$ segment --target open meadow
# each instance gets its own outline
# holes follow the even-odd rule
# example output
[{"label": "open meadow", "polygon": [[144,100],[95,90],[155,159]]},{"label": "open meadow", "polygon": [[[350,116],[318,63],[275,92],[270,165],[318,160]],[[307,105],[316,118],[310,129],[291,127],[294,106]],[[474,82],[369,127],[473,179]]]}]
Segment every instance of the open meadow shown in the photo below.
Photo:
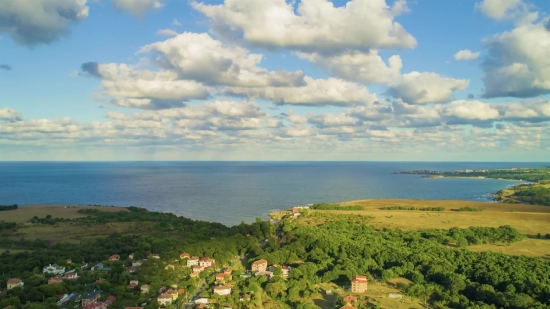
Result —
[{"label": "open meadow", "polygon": [[[521,242],[503,245],[497,244],[492,245],[488,244],[468,247],[474,251],[491,251],[517,255],[523,255],[550,258],[550,240],[535,238],[539,233],[543,236],[550,233],[550,207],[520,204],[488,203],[468,201],[439,200],[397,200],[385,199],[383,200],[363,200],[343,202],[337,205],[344,206],[363,206],[364,210],[309,210],[313,212],[320,212],[338,215],[353,215],[355,220],[363,220],[365,224],[372,225],[377,228],[399,228],[403,230],[448,229],[455,227],[463,228],[474,227],[497,227],[505,225],[510,225],[529,237]],[[328,217],[309,217],[307,218],[299,218],[298,222],[305,224],[320,224]],[[420,210],[387,210],[381,208],[395,206],[410,207],[416,207]],[[474,207],[482,210],[481,212],[451,211],[464,207]],[[445,207],[447,211],[427,211],[420,209],[426,207]],[[278,216],[274,212],[273,219]]]},{"label": "open meadow", "polygon": [[65,218],[69,219],[82,217],[86,217],[88,215],[78,213],[79,210],[84,209],[97,209],[103,211],[114,212],[123,211],[127,211],[127,208],[117,207],[89,206],[57,205],[30,205],[28,206],[20,206],[15,210],[4,211],[0,212],[0,220],[8,222],[15,222],[19,223],[26,222],[35,216],[42,218],[50,215],[54,218]]}]

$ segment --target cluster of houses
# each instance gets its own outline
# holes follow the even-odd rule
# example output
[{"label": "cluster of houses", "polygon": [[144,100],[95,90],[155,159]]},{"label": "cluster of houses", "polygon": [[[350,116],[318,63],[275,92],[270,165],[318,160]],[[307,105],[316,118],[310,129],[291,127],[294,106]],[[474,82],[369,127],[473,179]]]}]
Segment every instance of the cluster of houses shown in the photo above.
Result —
[{"label": "cluster of houses", "polygon": [[192,269],[191,277],[195,277],[199,276],[199,274],[206,270],[206,269],[215,267],[216,263],[215,259],[212,259],[208,257],[204,257],[200,258],[196,256],[192,256],[188,253],[183,253],[179,255],[181,259],[186,259],[186,265]]},{"label": "cluster of houses", "polygon": [[286,278],[289,276],[291,269],[289,266],[273,265],[268,267],[268,261],[263,259],[262,259],[252,263],[251,268],[251,272],[256,276],[261,276],[265,275],[269,278],[273,277],[273,274],[276,268],[281,268],[283,277]]},{"label": "cluster of houses", "polygon": [[[367,277],[365,276],[354,276],[351,281],[351,292],[356,293],[362,293],[366,292],[368,288]],[[342,309],[357,309],[357,308],[351,305],[359,299],[355,296],[349,295],[343,298],[345,305],[345,306],[339,308]]]}]

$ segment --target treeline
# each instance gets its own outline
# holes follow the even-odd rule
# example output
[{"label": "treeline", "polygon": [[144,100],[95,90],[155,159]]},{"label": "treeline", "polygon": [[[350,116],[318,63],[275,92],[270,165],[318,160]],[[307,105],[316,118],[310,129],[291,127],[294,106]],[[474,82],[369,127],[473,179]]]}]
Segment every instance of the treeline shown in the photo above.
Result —
[{"label": "treeline", "polygon": [[363,206],[356,205],[348,206],[341,206],[336,204],[322,203],[320,204],[315,204],[310,207],[311,209],[322,210],[346,210],[350,211],[355,210],[364,210]]},{"label": "treeline", "polygon": [[0,205],[0,211],[16,210],[18,207],[17,203],[12,205]]},{"label": "treeline", "polygon": [[486,252],[480,253],[441,245],[445,240],[460,239],[473,243],[484,240],[516,241],[524,237],[511,227],[458,229],[417,232],[387,229],[377,230],[373,227],[342,220],[319,225],[300,225],[292,221],[285,221],[282,228],[285,232],[279,243],[269,245],[261,256],[273,264],[277,263],[294,265],[290,279],[281,295],[290,295],[290,286],[296,286],[292,292],[298,297],[282,296],[278,299],[293,308],[297,308],[298,298],[303,297],[308,285],[331,281],[341,286],[349,286],[351,277],[365,274],[372,280],[378,277],[385,281],[398,277],[405,277],[412,281],[411,285],[404,284],[401,289],[410,296],[428,300],[434,308],[472,309],[507,308],[547,308],[550,297],[550,263],[541,259],[523,256],[511,256],[499,253]]},{"label": "treeline", "polygon": [[550,188],[539,185],[531,185],[527,186],[516,186],[517,191],[513,195],[514,197],[523,202],[538,205],[546,206],[550,206]]},{"label": "treeline", "polygon": [[482,212],[483,210],[479,208],[473,207],[463,207],[456,209],[452,209],[452,211],[463,212]]},{"label": "treeline", "polygon": [[444,207],[415,207],[395,206],[390,206],[388,207],[384,207],[380,209],[383,210],[409,210],[414,211],[418,210],[425,211],[446,211],[446,208]]}]

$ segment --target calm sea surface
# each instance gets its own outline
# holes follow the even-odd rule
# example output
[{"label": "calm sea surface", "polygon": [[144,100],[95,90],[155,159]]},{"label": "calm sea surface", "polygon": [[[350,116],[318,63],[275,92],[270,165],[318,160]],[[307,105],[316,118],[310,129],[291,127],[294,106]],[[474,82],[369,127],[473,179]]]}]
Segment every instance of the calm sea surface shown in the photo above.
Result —
[{"label": "calm sea surface", "polygon": [[482,169],[547,166],[549,163],[483,163],[429,162],[126,162],[77,163],[61,162],[0,162],[0,204],[78,204],[85,205],[92,204],[126,206],[139,206],[155,211],[170,212],[195,219],[220,222],[229,225],[237,224],[241,221],[250,222],[257,217],[266,218],[271,210],[322,202],[334,202],[358,199],[394,198],[401,199],[457,199],[481,201],[489,201],[492,193],[519,182],[482,179],[428,179],[413,175],[394,175],[393,172],[423,169],[447,171],[462,169]]}]

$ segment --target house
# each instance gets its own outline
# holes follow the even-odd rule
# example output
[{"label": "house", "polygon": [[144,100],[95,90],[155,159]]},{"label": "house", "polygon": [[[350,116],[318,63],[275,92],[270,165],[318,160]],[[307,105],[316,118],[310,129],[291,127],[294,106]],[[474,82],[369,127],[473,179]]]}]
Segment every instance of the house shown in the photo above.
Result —
[{"label": "house", "polygon": [[64,274],[63,279],[64,280],[77,280],[79,278],[77,273],[75,272],[77,271],[70,271],[72,272],[68,272]]},{"label": "house", "polygon": [[192,269],[193,273],[197,273],[197,274],[202,272],[204,269],[203,267],[196,265],[192,267]]},{"label": "house", "polygon": [[241,303],[243,301],[249,301],[251,300],[251,296],[248,294],[242,294],[240,295],[240,299]]},{"label": "house", "polygon": [[159,254],[151,254],[147,257],[151,258],[160,259],[160,258]]},{"label": "house", "polygon": [[259,260],[252,263],[252,269],[251,267],[252,272],[265,272],[267,269],[268,264],[267,260],[262,260],[264,259],[260,260]]},{"label": "house", "polygon": [[142,285],[140,289],[141,289],[141,293],[148,293],[151,286],[149,284],[146,284]]},{"label": "house", "polygon": [[357,309],[357,307],[352,307],[354,306],[345,305],[347,306],[340,307],[340,309]]},{"label": "house", "polygon": [[68,264],[72,264],[72,260],[71,259],[67,259],[65,262]]},{"label": "house", "polygon": [[367,291],[367,280],[366,276],[356,276],[352,278],[351,283],[351,291],[355,293],[365,293],[363,292]]},{"label": "house", "polygon": [[208,299],[206,298],[199,298],[195,300],[195,304],[206,304],[208,303]]},{"label": "house", "polygon": [[133,268],[134,267],[138,267],[142,265],[144,263],[148,261],[145,259],[142,260],[134,261],[132,263]]},{"label": "house", "polygon": [[175,269],[175,266],[171,264],[169,264],[165,266],[165,270],[172,269],[172,270]]},{"label": "house", "polygon": [[180,259],[183,259],[181,260],[188,258],[190,258],[191,257],[189,253],[183,252],[185,253],[181,253],[180,255]]},{"label": "house", "polygon": [[189,267],[194,266],[199,264],[199,258],[195,256],[188,258],[187,261],[187,266]]},{"label": "house", "polygon": [[227,286],[216,286],[213,288],[213,292],[216,294],[223,296],[229,295],[231,292],[231,287]]},{"label": "house", "polygon": [[60,266],[56,264],[51,264],[47,266],[46,265],[43,269],[43,273],[45,274],[62,275],[65,273],[65,267]]},{"label": "house", "polygon": [[127,288],[132,289],[132,290],[137,288],[138,286],[138,284],[134,282],[130,282],[128,286],[127,287]]},{"label": "house", "polygon": [[104,265],[101,263],[99,263],[91,267],[92,272],[93,271],[98,270],[100,270],[104,268]]},{"label": "house", "polygon": [[88,267],[88,263],[85,263],[79,268],[83,269]]},{"label": "house", "polygon": [[218,274],[217,274],[215,278],[216,282],[225,282],[226,275],[224,273],[220,273]]},{"label": "house", "polygon": [[106,281],[105,279],[101,278],[100,278],[93,283],[96,285],[97,285],[101,284]]},{"label": "house", "polygon": [[172,295],[171,296],[173,301],[176,301],[178,297],[178,292],[175,290],[171,289],[166,292],[166,294]]},{"label": "house", "polygon": [[135,253],[130,253],[132,254],[129,254],[128,258],[129,256],[129,259],[134,259],[134,257]]},{"label": "house", "polygon": [[21,279],[17,278],[10,278],[12,279],[8,279],[7,284],[7,290],[10,290],[18,287],[23,288],[24,284],[24,283]]},{"label": "house", "polygon": [[389,293],[388,296],[388,298],[393,299],[402,299],[403,297],[403,295],[402,294],[394,293]]},{"label": "house", "polygon": [[138,285],[139,283],[139,281],[137,280],[133,280],[129,281],[130,284],[134,284]]},{"label": "house", "polygon": [[129,266],[131,267],[126,267],[126,269],[127,269],[129,273],[134,273],[138,271],[139,269],[139,267],[135,266]]},{"label": "house", "polygon": [[180,295],[181,295],[185,293],[185,290],[181,288],[180,289],[179,288],[177,292],[179,296]]},{"label": "house", "polygon": [[92,302],[83,307],[83,309],[105,309],[106,307],[106,305],[104,303],[100,302]]},{"label": "house", "polygon": [[62,306],[71,303],[77,299],[80,295],[76,293],[73,293],[69,295],[65,294],[57,303],[58,306]]},{"label": "house", "polygon": [[111,296],[107,297],[107,298],[104,303],[105,303],[106,306],[108,306],[115,302],[116,302],[116,297],[114,296]]},{"label": "house", "polygon": [[199,266],[206,268],[211,267],[215,265],[215,260],[207,257],[204,257],[199,260]]},{"label": "house", "polygon": [[120,259],[120,255],[116,254],[113,255],[108,258],[109,261],[118,261]]},{"label": "house", "polygon": [[101,290],[94,290],[82,297],[82,307],[84,307],[89,304],[98,300],[101,294]]},{"label": "house", "polygon": [[357,301],[357,297],[349,295],[343,298],[344,303],[348,304],[346,305],[350,305],[354,302]]},{"label": "house", "polygon": [[270,272],[274,272],[275,269],[280,267],[282,272],[282,276],[286,278],[287,277],[289,276],[290,270],[291,268],[287,266],[274,265],[267,268]]},{"label": "house", "polygon": [[158,301],[159,305],[161,305],[165,306],[171,304],[173,299],[172,300],[172,296],[169,294],[165,293],[160,295],[159,295],[157,299],[157,303]]},{"label": "house", "polygon": [[59,276],[54,276],[56,277],[51,277],[53,278],[48,279],[48,283],[49,285],[54,284],[58,284],[62,283],[63,278]]}]

